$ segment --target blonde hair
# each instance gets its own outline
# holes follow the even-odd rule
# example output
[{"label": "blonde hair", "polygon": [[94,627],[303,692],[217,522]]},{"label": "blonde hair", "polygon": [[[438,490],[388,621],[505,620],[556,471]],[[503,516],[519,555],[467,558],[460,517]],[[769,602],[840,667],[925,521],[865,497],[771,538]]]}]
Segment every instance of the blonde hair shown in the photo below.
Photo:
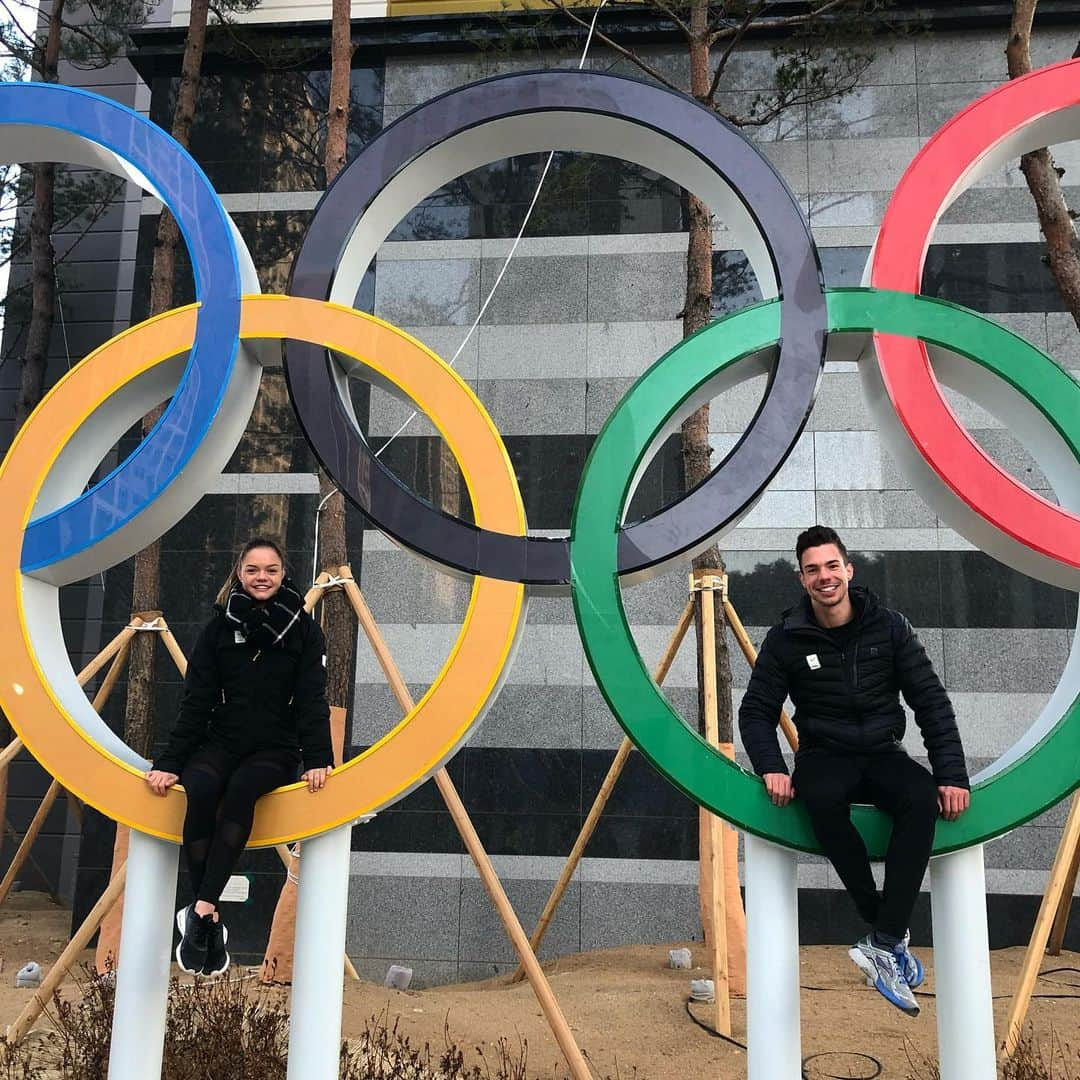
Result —
[{"label": "blonde hair", "polygon": [[235,585],[240,584],[240,569],[246,556],[253,550],[264,547],[273,550],[277,555],[284,569],[285,563],[285,557],[281,546],[274,540],[263,537],[253,537],[246,542],[233,565],[233,567],[218,593],[215,600],[216,605],[223,608],[227,605],[230,594]]}]

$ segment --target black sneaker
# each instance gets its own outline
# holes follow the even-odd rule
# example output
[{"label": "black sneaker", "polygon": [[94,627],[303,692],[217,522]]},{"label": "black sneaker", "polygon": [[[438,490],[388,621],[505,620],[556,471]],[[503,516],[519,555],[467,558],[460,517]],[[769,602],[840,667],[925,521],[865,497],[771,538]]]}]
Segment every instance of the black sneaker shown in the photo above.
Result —
[{"label": "black sneaker", "polygon": [[217,921],[211,921],[209,929],[207,954],[202,969],[202,974],[207,977],[214,978],[221,976],[226,972],[230,964],[230,957],[225,947],[228,937],[228,932],[219,916]]},{"label": "black sneaker", "polygon": [[181,970],[192,975],[201,974],[207,956],[210,934],[210,927],[213,923],[212,916],[200,916],[195,913],[194,905],[189,905],[177,912],[176,921],[181,935],[181,939],[176,949],[176,961]]}]

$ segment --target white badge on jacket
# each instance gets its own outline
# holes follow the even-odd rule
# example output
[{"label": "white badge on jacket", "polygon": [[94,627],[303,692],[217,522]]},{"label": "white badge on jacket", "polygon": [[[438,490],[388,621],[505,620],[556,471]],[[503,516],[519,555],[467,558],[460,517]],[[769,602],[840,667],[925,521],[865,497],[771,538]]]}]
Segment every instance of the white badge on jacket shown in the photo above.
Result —
[{"label": "white badge on jacket", "polygon": [[817,654],[808,654],[806,657],[806,661],[810,670],[820,670],[821,664]]}]

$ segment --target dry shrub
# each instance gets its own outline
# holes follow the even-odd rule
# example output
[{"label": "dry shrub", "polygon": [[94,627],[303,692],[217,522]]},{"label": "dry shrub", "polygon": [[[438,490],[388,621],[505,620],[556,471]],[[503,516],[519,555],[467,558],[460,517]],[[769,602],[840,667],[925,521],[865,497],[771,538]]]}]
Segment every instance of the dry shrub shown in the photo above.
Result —
[{"label": "dry shrub", "polygon": [[[1000,1080],[1080,1080],[1080,1054],[1073,1052],[1051,1027],[1048,1037],[1038,1037],[1029,1022],[1023,1029],[1015,1051],[1010,1057],[1001,1059],[998,1068]],[[938,1065],[915,1049],[909,1041],[904,1044],[911,1070],[906,1080],[941,1080]]]},{"label": "dry shrub", "polygon": [[[286,1080],[289,1032],[288,993],[282,987],[267,987],[240,975],[215,981],[196,979],[192,984],[171,980],[168,1002],[162,1080]],[[35,1043],[11,1047],[0,1038],[0,1080],[49,1080],[57,1076],[91,1080],[107,1080],[115,981],[111,973],[101,977],[89,966],[77,978],[79,994],[67,1001],[56,995],[46,1014],[54,1030]],[[476,1047],[480,1065],[466,1066],[464,1052],[445,1026],[443,1051],[437,1054],[426,1044],[419,1049],[399,1029],[397,1019],[390,1027],[388,1011],[369,1020],[359,1038],[341,1045],[340,1080],[527,1080],[527,1043],[520,1039],[515,1050],[508,1039],[500,1039],[492,1052]]]},{"label": "dry shrub", "polygon": [[388,1010],[369,1019],[362,1034],[351,1043],[343,1043],[339,1075],[344,1080],[527,1080],[527,1041],[519,1038],[516,1051],[507,1038],[499,1038],[490,1060],[482,1047],[475,1047],[481,1063],[468,1068],[462,1046],[451,1036],[448,1021],[444,1026],[444,1048],[438,1058],[426,1042],[422,1048],[412,1045],[408,1036],[400,1032],[398,1017],[390,1027]]},{"label": "dry shrub", "polygon": [[45,1080],[45,1074],[40,1066],[34,1064],[32,1050],[25,1046],[9,1044],[6,1037],[0,1035],[0,1080]]}]

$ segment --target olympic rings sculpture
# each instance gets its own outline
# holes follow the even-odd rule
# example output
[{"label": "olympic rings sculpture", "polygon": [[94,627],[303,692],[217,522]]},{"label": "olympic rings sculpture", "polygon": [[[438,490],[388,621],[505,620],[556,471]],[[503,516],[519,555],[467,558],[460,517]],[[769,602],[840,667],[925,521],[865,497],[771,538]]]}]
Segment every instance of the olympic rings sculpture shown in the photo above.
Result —
[{"label": "olympic rings sculpture", "polygon": [[[136,181],[173,210],[192,255],[198,303],[135,326],[92,353],[53,389],[24,426],[0,468],[0,490],[9,509],[0,526],[0,647],[6,660],[0,704],[34,755],[62,784],[110,816],[150,834],[178,840],[182,793],[155,798],[141,779],[146,763],[111,733],[90,706],[65,656],[57,588],[127,558],[183,517],[226,463],[245,428],[261,374],[260,342],[285,341],[285,374],[300,423],[325,469],[374,523],[402,545],[475,582],[462,631],[442,671],[415,709],[381,741],[343,767],[317,799],[295,784],[260,800],[251,845],[260,846],[317,834],[390,804],[424,780],[453,753],[493,700],[523,623],[527,590],[570,589],[590,666],[613,712],[648,758],[695,801],[751,832],[795,848],[816,849],[802,811],[772,807],[759,782],[711,748],[671,710],[640,660],[622,608],[619,586],[702,549],[744,516],[783,463],[807,422],[827,356],[858,356],[867,397],[884,442],[937,513],[976,545],[1030,576],[1080,590],[1080,385],[1047,356],[979,314],[918,294],[926,249],[939,214],[978,175],[1027,149],[1080,134],[1080,61],[1051,66],[991,92],[946,124],[911,163],[885,216],[863,290],[825,290],[814,243],[796,199],[749,140],[688,98],[623,77],[565,70],[501,77],[451,91],[404,116],[372,141],[322,198],[294,264],[289,297],[259,297],[251,259],[205,177],[186,153],[148,121],[106,99],[50,84],[0,85],[0,143],[5,160],[51,159],[103,168]],[[349,307],[382,240],[416,202],[449,179],[499,158],[550,148],[605,154],[633,161],[676,180],[721,215],[746,253],[766,300],[681,342],[642,376],[616,408],[594,445],[578,490],[569,542],[529,537],[512,466],[492,421],[463,381],[430,351],[399,329]],[[969,814],[937,828],[937,854],[984,841],[1040,813],[1080,784],[1080,646],[1076,641],[1059,685],[1037,722],[977,780]],[[354,369],[410,400],[433,421],[457,457],[474,507],[475,525],[438,512],[400,484],[372,454],[353,417],[345,382]],[[767,392],[745,435],[703,484],[648,519],[626,525],[623,514],[651,450],[695,405],[764,370]],[[1060,501],[1054,505],[1014,480],[980,450],[947,407],[938,380],[960,390],[1006,422],[1043,469]],[[84,492],[96,465],[124,431],[153,405],[172,396],[162,421],[122,465]],[[888,821],[868,807],[856,820],[873,854],[884,851]]]}]

